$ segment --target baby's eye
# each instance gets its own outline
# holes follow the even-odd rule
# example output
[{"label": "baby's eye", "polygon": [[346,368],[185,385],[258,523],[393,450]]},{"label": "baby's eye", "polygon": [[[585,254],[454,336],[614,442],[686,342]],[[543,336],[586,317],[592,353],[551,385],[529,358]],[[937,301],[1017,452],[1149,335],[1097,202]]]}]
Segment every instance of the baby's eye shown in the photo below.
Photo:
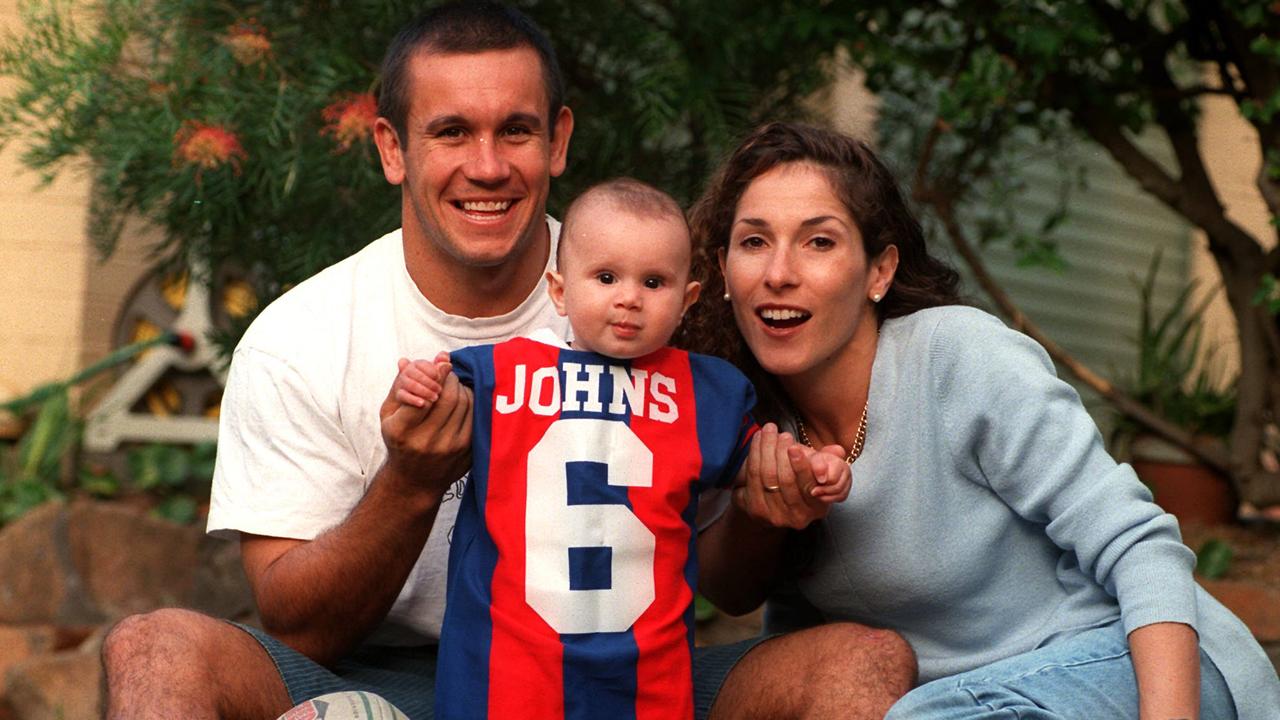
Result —
[{"label": "baby's eye", "polygon": [[605,284],[613,284],[616,280],[615,276],[609,272],[602,272],[597,274],[597,279],[600,283]]},{"label": "baby's eye", "polygon": [[660,288],[664,285],[662,278],[654,276],[652,277],[645,278],[644,283],[644,287],[651,289],[656,289]]}]

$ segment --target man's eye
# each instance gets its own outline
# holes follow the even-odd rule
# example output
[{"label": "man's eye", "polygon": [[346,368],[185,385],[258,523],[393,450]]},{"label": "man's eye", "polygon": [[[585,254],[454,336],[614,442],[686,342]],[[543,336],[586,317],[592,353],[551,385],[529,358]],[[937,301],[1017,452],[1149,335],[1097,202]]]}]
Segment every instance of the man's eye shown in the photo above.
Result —
[{"label": "man's eye", "polygon": [[503,129],[503,134],[509,136],[523,136],[532,134],[532,131],[528,127],[520,125],[510,126]]},{"label": "man's eye", "polygon": [[597,278],[600,283],[605,284],[613,284],[616,280],[615,276],[611,273],[605,272],[597,274]]},{"label": "man's eye", "polygon": [[446,138],[458,138],[462,136],[463,132],[462,128],[454,127],[447,127],[437,132],[437,137]]},{"label": "man's eye", "polygon": [[644,287],[651,289],[657,289],[663,286],[662,279],[658,277],[649,277],[644,280]]}]

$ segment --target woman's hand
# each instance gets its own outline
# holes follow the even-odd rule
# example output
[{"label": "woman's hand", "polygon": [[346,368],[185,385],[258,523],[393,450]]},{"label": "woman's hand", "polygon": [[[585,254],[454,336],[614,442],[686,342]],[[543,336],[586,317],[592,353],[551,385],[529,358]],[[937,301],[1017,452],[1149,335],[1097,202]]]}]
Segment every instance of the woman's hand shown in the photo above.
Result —
[{"label": "woman's hand", "polygon": [[789,433],[779,433],[776,425],[768,422],[755,436],[742,472],[734,488],[733,496],[736,506],[757,522],[768,526],[801,529],[826,515],[831,505],[846,498],[851,487],[851,476],[848,465],[844,461],[844,450],[838,446],[827,446],[818,451],[797,443]]}]

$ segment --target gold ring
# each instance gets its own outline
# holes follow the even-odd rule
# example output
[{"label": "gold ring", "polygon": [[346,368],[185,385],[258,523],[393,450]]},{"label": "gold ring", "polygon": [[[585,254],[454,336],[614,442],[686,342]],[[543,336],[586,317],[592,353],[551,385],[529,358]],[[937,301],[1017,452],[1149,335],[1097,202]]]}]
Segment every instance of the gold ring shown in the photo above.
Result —
[{"label": "gold ring", "polygon": [[765,492],[772,493],[777,493],[781,491],[781,487],[776,485],[774,486],[764,485],[763,488]]}]

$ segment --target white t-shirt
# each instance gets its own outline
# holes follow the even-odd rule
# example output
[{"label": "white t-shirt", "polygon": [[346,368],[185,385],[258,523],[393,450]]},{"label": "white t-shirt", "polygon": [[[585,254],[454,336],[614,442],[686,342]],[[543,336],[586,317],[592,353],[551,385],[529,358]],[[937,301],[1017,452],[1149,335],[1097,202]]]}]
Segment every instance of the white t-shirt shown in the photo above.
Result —
[{"label": "white t-shirt", "polygon": [[[568,338],[568,321],[556,313],[547,293],[545,276],[521,306],[500,317],[472,319],[443,313],[422,296],[406,270],[401,234],[398,229],[295,287],[267,307],[247,331],[234,352],[221,409],[218,451],[207,530],[214,536],[236,538],[238,532],[307,540],[343,522],[362,497],[387,455],[381,434],[379,409],[397,373],[397,358],[428,358],[469,345],[498,342],[546,327]],[[414,645],[437,640],[445,602],[448,546],[465,478],[446,493],[426,546],[386,619],[369,640],[388,645]],[[548,216],[551,239],[548,269],[554,257],[560,225]]]}]

